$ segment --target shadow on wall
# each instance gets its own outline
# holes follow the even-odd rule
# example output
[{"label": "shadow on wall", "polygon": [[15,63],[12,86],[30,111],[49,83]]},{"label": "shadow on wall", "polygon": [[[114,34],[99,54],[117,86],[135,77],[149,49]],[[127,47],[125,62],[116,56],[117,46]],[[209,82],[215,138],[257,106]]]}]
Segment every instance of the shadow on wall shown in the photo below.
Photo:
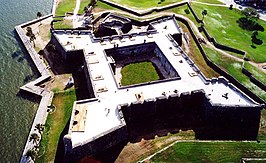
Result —
[{"label": "shadow on wall", "polygon": [[142,138],[147,139],[154,139],[155,136],[164,136],[169,133],[177,133],[181,130],[194,130],[196,139],[205,140],[255,140],[257,137],[260,119],[260,108],[249,109],[244,107],[215,105],[211,104],[202,92],[196,92],[191,94],[181,94],[179,98],[177,95],[171,96],[167,99],[166,97],[161,97],[153,101],[145,101],[143,104],[139,103],[134,103],[129,106],[123,106],[122,109],[127,126],[130,142],[139,142]]},{"label": "shadow on wall", "polygon": [[143,103],[139,102],[131,103],[130,105],[126,104],[121,105],[121,109],[123,113],[128,133],[128,139],[99,153],[92,157],[83,157],[79,162],[89,161],[110,162],[114,162],[128,142],[134,143],[139,142],[143,139],[147,140],[154,139],[156,135],[160,137],[165,136],[169,133],[177,133],[181,130],[194,130],[195,134],[195,139],[204,140],[256,140],[260,121],[260,108],[251,108],[236,106],[230,106],[214,105],[209,102],[209,100],[202,91],[195,91],[190,94],[188,93],[184,93],[179,96],[177,95],[171,95],[167,98],[166,96],[161,96],[156,99],[145,100]]},{"label": "shadow on wall", "polygon": [[[200,140],[256,140],[260,121],[260,108],[248,108],[236,106],[231,106],[231,107],[219,105],[212,105],[205,96],[204,92],[198,91],[190,94],[186,93],[179,95],[172,95],[168,98],[165,96],[160,97],[155,100],[147,100],[142,103],[140,102],[136,102],[129,105],[125,104],[120,106],[122,111],[127,125],[128,136],[128,140],[111,147],[106,150],[99,153],[94,156],[93,159],[102,162],[114,162],[128,142],[135,143],[140,142],[142,138],[146,140],[154,139],[156,135],[160,137],[165,136],[169,133],[177,133],[181,130],[194,130],[196,138]],[[80,160],[90,159],[93,157],[86,157]]]}]

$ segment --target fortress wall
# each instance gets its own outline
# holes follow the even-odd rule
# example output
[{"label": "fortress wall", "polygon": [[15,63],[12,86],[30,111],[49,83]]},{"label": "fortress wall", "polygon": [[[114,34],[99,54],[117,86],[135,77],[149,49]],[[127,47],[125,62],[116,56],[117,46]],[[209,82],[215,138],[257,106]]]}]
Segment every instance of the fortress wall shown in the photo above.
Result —
[{"label": "fortress wall", "polygon": [[150,139],[157,135],[165,135],[169,132],[177,132],[180,130],[186,130],[191,129],[195,131],[197,139],[233,140],[252,140],[256,139],[259,127],[261,106],[255,107],[251,107],[234,105],[228,106],[226,105],[212,104],[209,99],[205,94],[203,90],[195,90],[190,93],[186,92],[179,94],[172,94],[168,96],[161,96],[154,99],[145,100],[143,103],[139,102],[134,102],[129,105],[128,104],[121,107],[128,129],[129,141],[134,142],[140,141],[141,138]]},{"label": "fortress wall", "polygon": [[[196,139],[209,140],[254,140],[256,139],[259,127],[261,106],[253,107],[233,105],[229,105],[213,104],[203,90],[197,90],[190,92],[185,92],[180,94],[171,94],[168,96],[161,96],[154,99],[147,99],[142,102],[140,101],[133,102],[130,104],[125,103],[118,106],[119,113],[123,123],[121,125],[110,130],[80,144],[73,148],[71,142],[71,138],[68,134],[64,137],[64,141],[66,150],[66,160],[76,161],[85,156],[90,155],[94,155],[106,149],[116,145],[122,142],[125,143],[128,141],[133,142],[139,142],[142,138],[147,139],[153,139],[156,135],[160,136],[164,136],[169,133],[177,132],[180,130],[194,130]],[[220,79],[220,83],[224,80]]]},{"label": "fortress wall", "polygon": [[155,43],[151,42],[151,43],[140,44],[132,46],[128,46],[119,48],[106,49],[105,51],[107,55],[108,56],[112,56],[118,65],[120,61],[126,62],[125,63],[130,60],[130,63],[135,61],[139,61],[139,57],[138,56],[142,55],[141,59],[151,59],[156,56],[160,62],[156,63],[158,62],[153,63],[159,68],[160,67],[162,67],[166,73],[170,78],[179,77],[179,76],[176,70],[172,67],[170,63],[164,55],[162,51],[160,49]]},{"label": "fortress wall", "polygon": [[255,140],[257,137],[260,121],[260,114],[261,106],[254,107],[244,106],[227,106],[219,104],[211,104],[209,101],[205,100],[204,105],[204,119],[206,124],[203,130],[204,133],[197,134],[199,139],[216,139],[239,140]]},{"label": "fortress wall", "polygon": [[171,76],[169,77],[174,77],[179,76],[177,72],[172,66],[168,60],[158,46],[156,44],[156,48],[154,49],[154,53],[160,61],[162,65],[161,65],[168,74],[169,75]]},{"label": "fortress wall", "polygon": [[[94,155],[103,151],[106,149],[127,141],[127,128],[125,124],[122,125],[114,128],[98,136],[84,142],[78,146],[72,149],[71,140],[71,136],[67,134],[64,138],[65,150],[66,148],[65,155],[65,161],[68,162],[75,162],[86,156],[89,156]],[[68,146],[70,147],[65,147]]]},{"label": "fortress wall", "polygon": [[190,129],[201,124],[201,119],[202,115],[202,105],[201,101],[206,95],[200,90],[191,93],[191,94],[187,92],[180,95],[176,94],[171,94],[169,97],[165,96],[158,97],[155,99],[148,99],[141,103],[140,101],[134,102],[129,105],[123,105],[121,108],[128,128],[130,141],[138,141],[143,137],[148,139],[152,138],[156,135],[161,134],[165,135],[169,132],[175,132],[181,129]]},{"label": "fortress wall", "polygon": [[145,54],[148,55],[152,55],[155,48],[155,44],[153,43],[146,43],[144,44],[140,44],[132,46],[129,46],[117,48],[107,49],[105,50],[108,56],[111,55],[116,61],[118,60],[122,60],[126,58],[127,57],[132,57],[134,58],[136,56]]},{"label": "fortress wall", "polygon": [[62,45],[59,41],[59,40],[54,34],[54,32],[51,32],[51,42],[54,46],[55,44],[55,49],[57,50],[59,54],[61,54],[64,59],[66,60],[67,57],[66,52],[66,51]]}]

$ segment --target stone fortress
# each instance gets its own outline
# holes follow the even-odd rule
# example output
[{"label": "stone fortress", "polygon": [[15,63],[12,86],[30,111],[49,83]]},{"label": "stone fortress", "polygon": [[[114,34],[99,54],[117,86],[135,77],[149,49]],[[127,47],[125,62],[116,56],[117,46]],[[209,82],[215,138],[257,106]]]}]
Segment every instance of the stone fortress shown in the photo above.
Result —
[{"label": "stone fortress", "polygon": [[[173,16],[155,20],[146,25],[137,25],[129,19],[110,14],[103,19],[99,31],[104,31],[106,36],[92,34],[90,30],[52,30],[52,36],[51,40],[66,61],[70,63],[80,59],[80,68],[86,79],[87,89],[90,98],[78,101],[74,103],[68,134],[64,136],[65,156],[68,160],[76,161],[88,155],[94,155],[106,149],[123,142],[137,142],[143,138],[150,139],[157,135],[162,136],[170,132],[177,132],[181,130],[194,130],[196,139],[221,140],[256,140],[260,121],[260,110],[265,106],[255,101],[223,77],[207,79],[193,62],[181,48],[182,40],[182,30]],[[121,86],[120,82],[121,78],[120,70],[125,64],[150,60],[155,66],[161,76],[160,80],[128,86]]]}]

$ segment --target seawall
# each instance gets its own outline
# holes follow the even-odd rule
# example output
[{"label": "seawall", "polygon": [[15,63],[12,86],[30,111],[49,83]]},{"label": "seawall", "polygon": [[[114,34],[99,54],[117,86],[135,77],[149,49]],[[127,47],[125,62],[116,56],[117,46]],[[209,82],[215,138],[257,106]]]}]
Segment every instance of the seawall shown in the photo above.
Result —
[{"label": "seawall", "polygon": [[25,163],[23,162],[27,162],[30,160],[24,155],[26,154],[28,150],[33,149],[36,144],[33,143],[33,141],[30,141],[31,134],[35,133],[39,135],[40,139],[42,137],[41,133],[37,130],[35,126],[38,124],[45,125],[48,114],[47,110],[47,106],[51,105],[54,93],[45,89],[40,87],[39,85],[44,82],[48,80],[52,77],[52,73],[48,70],[48,66],[40,59],[39,55],[32,46],[28,36],[26,36],[25,31],[24,33],[23,28],[32,24],[36,23],[52,16],[52,14],[50,14],[34,20],[22,24],[15,27],[15,30],[22,44],[28,53],[33,62],[37,69],[40,76],[40,77],[33,81],[21,87],[20,88],[21,91],[24,91],[32,93],[42,97],[31,128],[27,139],[25,145],[21,158],[20,162]]}]

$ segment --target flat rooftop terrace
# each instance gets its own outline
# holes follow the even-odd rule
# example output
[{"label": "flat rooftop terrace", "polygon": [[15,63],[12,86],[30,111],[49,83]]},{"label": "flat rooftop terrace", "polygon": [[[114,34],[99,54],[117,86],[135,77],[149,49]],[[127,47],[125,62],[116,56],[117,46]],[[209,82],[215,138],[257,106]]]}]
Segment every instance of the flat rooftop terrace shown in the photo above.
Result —
[{"label": "flat rooftop terrace", "polygon": [[[87,110],[82,112],[84,114],[86,120],[77,123],[85,123],[83,130],[75,130],[73,126],[71,135],[73,146],[77,145],[81,142],[91,139],[105,132],[122,124],[117,108],[117,104],[130,103],[138,100],[136,94],[142,94],[144,99],[155,98],[163,95],[168,96],[171,94],[186,92],[190,92],[196,90],[203,89],[214,105],[215,104],[234,105],[245,106],[254,106],[258,104],[255,102],[230,83],[229,84],[225,78],[213,79],[208,82],[191,60],[186,55],[181,53],[182,49],[171,38],[168,34],[180,33],[180,30],[174,19],[163,20],[152,24],[157,31],[147,35],[143,33],[133,34],[132,38],[125,34],[121,40],[117,37],[112,40],[104,39],[104,42],[96,41],[91,34],[82,34],[78,35],[72,34],[67,34],[63,32],[55,32],[54,34],[64,47],[67,50],[72,50],[83,49],[85,57],[90,73],[97,100],[92,102],[90,101],[80,103],[76,102],[74,108],[74,112],[80,108]],[[155,42],[162,52],[178,73],[181,78],[180,80],[171,80],[137,86],[126,88],[120,88],[118,87],[109,64],[109,60],[103,50],[113,48],[116,44],[120,47],[144,43]],[[71,45],[75,45],[75,49],[66,44],[68,41]]]}]

